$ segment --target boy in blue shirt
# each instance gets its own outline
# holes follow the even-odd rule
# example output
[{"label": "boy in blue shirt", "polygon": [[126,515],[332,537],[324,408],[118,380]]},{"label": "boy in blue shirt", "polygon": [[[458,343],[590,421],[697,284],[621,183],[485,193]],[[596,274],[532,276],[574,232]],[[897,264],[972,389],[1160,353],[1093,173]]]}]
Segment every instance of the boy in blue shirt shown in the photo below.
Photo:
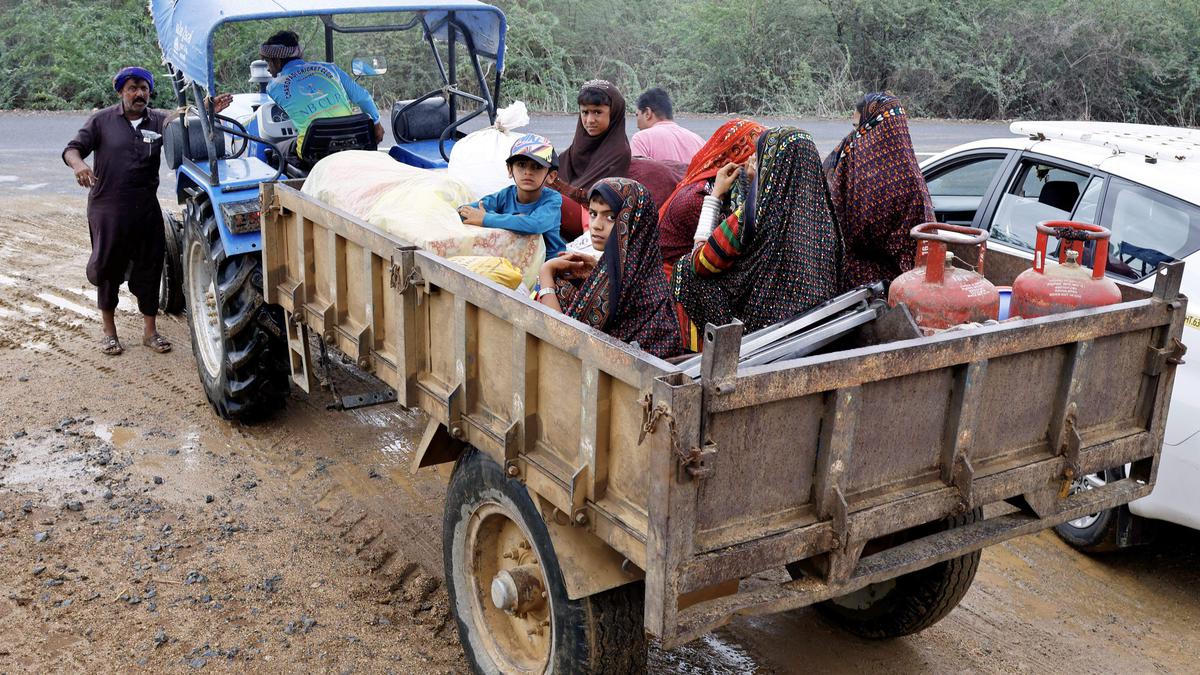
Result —
[{"label": "boy in blue shirt", "polygon": [[540,135],[526,134],[514,143],[510,156],[506,161],[509,175],[515,183],[483,199],[475,205],[462,205],[457,211],[465,224],[504,229],[524,234],[541,234],[545,242],[547,259],[554,258],[567,249],[560,233],[562,196],[558,192],[544,187],[557,176],[557,155],[549,141]]}]

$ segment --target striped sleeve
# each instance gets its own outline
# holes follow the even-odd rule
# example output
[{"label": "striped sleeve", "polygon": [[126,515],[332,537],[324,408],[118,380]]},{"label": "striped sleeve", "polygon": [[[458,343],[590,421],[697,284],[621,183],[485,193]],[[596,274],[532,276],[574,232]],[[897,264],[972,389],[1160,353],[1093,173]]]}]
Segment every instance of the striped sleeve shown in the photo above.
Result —
[{"label": "striped sleeve", "polygon": [[744,252],[747,242],[742,241],[743,231],[738,213],[734,213],[718,225],[705,243],[693,252],[692,259],[695,273],[699,276],[717,276],[727,271]]}]

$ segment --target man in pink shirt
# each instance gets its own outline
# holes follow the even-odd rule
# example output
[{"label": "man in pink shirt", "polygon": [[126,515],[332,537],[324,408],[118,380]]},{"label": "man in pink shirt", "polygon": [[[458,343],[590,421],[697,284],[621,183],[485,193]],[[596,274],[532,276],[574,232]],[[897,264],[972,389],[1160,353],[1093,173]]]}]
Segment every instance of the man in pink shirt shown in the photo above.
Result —
[{"label": "man in pink shirt", "polygon": [[639,96],[636,103],[637,109],[637,126],[641,130],[634,134],[630,142],[632,156],[648,157],[655,160],[677,162],[688,164],[696,153],[704,145],[705,139],[673,122],[672,104],[667,92],[660,88],[650,88]]}]

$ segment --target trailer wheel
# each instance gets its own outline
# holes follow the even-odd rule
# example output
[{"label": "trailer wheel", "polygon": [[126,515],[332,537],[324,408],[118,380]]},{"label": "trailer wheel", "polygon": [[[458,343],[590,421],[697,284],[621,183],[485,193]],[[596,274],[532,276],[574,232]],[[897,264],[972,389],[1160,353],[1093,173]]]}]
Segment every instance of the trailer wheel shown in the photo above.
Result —
[{"label": "trailer wheel", "polygon": [[226,256],[209,201],[201,199],[188,203],[183,269],[192,346],[201,382],[210,403],[222,418],[253,421],[281,406],[289,388],[286,342],[280,309],[263,303],[261,259],[259,255]]},{"label": "trailer wheel", "polygon": [[163,216],[165,245],[164,250],[164,262],[160,286],[160,307],[164,313],[173,315],[181,313],[185,306],[183,283],[183,264],[181,252],[181,241],[183,234],[183,226],[173,214],[164,211]]},{"label": "trailer wheel", "polygon": [[[981,550],[888,580],[870,585],[847,595],[819,603],[816,607],[831,621],[854,635],[870,639],[889,639],[920,632],[940,621],[956,607],[971,585],[979,565]],[[982,509],[900,533],[902,538],[893,538],[887,543],[891,546],[940,531],[962,526],[982,519]],[[787,569],[795,579],[804,573],[793,563]]]},{"label": "trailer wheel", "polygon": [[643,584],[638,582],[576,600],[568,599],[558,560],[542,517],[524,485],[507,477],[497,463],[484,454],[469,448],[457,462],[446,496],[443,527],[443,547],[445,576],[462,646],[475,673],[645,673],[647,652],[643,623]]}]

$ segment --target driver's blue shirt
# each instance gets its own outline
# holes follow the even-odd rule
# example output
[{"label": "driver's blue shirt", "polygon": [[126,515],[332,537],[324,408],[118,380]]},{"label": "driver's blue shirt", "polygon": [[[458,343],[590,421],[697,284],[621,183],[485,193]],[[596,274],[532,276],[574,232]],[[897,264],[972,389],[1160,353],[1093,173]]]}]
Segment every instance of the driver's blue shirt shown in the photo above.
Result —
[{"label": "driver's blue shirt", "polygon": [[355,81],[344,71],[334,64],[322,62],[312,62],[296,59],[285,64],[277,75],[267,87],[267,93],[276,104],[282,107],[292,121],[297,133],[297,149],[301,148],[307,128],[313,120],[354,115],[354,105],[375,121],[379,122],[379,112],[369,92]]}]

